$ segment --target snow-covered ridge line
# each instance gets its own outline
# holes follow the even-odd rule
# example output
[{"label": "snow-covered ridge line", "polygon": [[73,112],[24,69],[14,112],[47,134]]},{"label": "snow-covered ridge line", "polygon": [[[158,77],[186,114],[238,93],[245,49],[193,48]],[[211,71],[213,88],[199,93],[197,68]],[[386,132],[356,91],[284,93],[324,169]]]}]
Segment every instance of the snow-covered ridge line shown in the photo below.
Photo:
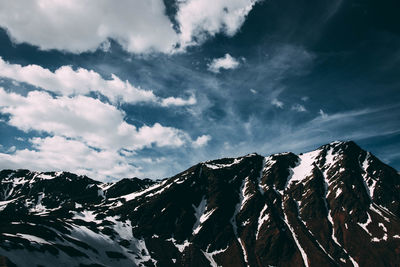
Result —
[{"label": "snow-covered ridge line", "polygon": [[[155,184],[143,190],[138,192],[134,192],[129,194],[114,198],[110,198],[111,201],[116,200],[123,198],[127,201],[133,200],[134,199],[147,193],[156,189],[161,188],[161,190],[155,193],[152,193],[152,195],[161,193],[161,192],[165,190],[166,188],[162,188],[167,182],[169,182],[169,179],[168,179],[161,182]],[[168,185],[171,186],[171,185],[172,184]]]},{"label": "snow-covered ridge line", "polygon": [[232,163],[225,164],[213,163],[211,161],[204,163],[206,167],[210,168],[211,169],[216,169],[227,168],[240,163],[243,159],[244,158],[235,158]]}]

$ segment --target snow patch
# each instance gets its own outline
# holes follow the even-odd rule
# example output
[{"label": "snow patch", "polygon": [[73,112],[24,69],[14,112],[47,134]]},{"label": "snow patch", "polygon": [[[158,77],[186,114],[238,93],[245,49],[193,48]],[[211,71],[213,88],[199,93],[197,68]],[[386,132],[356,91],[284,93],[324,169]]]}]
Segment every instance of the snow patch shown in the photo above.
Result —
[{"label": "snow patch", "polygon": [[260,174],[258,178],[258,184],[259,192],[263,195],[266,190],[265,185],[264,187],[261,183],[262,177],[270,172],[272,167],[276,162],[276,161],[272,159],[272,156],[267,156],[269,157],[265,157],[263,161],[263,167],[260,172]]},{"label": "snow patch", "polygon": [[[217,267],[219,266],[214,259],[213,256],[221,253],[225,252],[225,251],[228,247],[227,248],[219,250],[214,251],[212,252],[206,252],[202,250],[201,250],[204,255],[210,263],[211,266],[213,267]],[[207,250],[208,251],[208,247]]]},{"label": "snow patch", "polygon": [[2,211],[6,208],[8,204],[13,202],[17,200],[18,198],[15,199],[3,201],[0,201],[0,211]]},{"label": "snow patch", "polygon": [[368,215],[367,221],[364,223],[356,223],[361,227],[371,236],[372,236],[372,235],[367,228],[367,227],[372,221],[370,216],[368,212],[367,213],[367,217]]},{"label": "snow patch", "polygon": [[14,235],[15,234],[1,233],[2,235],[12,237],[17,237],[22,238],[31,242],[42,244],[52,244],[47,241],[43,239],[36,236],[31,235],[27,234],[18,233]]},{"label": "snow patch", "polygon": [[293,168],[292,169],[293,173],[291,177],[289,178],[289,182],[295,182],[302,181],[307,177],[312,174],[312,171],[314,167],[314,162],[316,158],[317,158],[321,151],[320,150],[316,150],[311,152],[310,152],[297,156],[299,157],[299,161],[297,166]]},{"label": "snow patch", "polygon": [[147,188],[139,192],[135,192],[116,198],[112,198],[109,200],[115,200],[119,198],[123,198],[127,201],[128,201],[132,200],[149,192],[159,188],[161,187],[162,189],[161,190],[156,192],[156,193],[149,194],[148,196],[152,196],[160,193],[172,185],[170,184],[168,187],[162,188],[169,180],[165,180],[164,182],[158,183]]},{"label": "snow patch", "polygon": [[268,207],[266,204],[261,211],[259,215],[258,222],[257,230],[256,235],[256,240],[258,239],[259,233],[261,228],[264,223],[264,222],[268,221],[269,217],[269,213],[267,212],[266,212]]},{"label": "snow patch", "polygon": [[191,243],[187,240],[184,241],[183,244],[178,244],[176,240],[172,237],[171,238],[166,240],[167,241],[171,241],[174,245],[179,251],[181,254],[185,249],[185,248],[189,246]]},{"label": "snow patch", "polygon": [[[368,176],[368,172],[367,170],[370,164],[369,162],[371,158],[370,154],[368,151],[367,154],[364,160],[360,166],[363,172],[362,174],[363,180],[364,185],[365,185],[367,193],[371,200],[373,198],[375,189],[377,182],[378,181],[372,178],[374,177],[370,177]],[[374,173],[376,172],[375,170]]]},{"label": "snow patch", "polygon": [[293,238],[300,252],[305,266],[308,267],[309,267],[307,254],[306,254],[304,250],[300,244],[300,243],[297,237],[293,227],[290,224],[288,220],[288,218],[284,210],[283,203],[282,201],[282,209],[284,216],[284,221],[290,231]]},{"label": "snow patch", "polygon": [[339,247],[343,249],[343,250],[349,258],[352,263],[354,267],[359,267],[358,263],[355,261],[347,251],[346,249],[342,247],[335,236],[334,229],[334,224],[333,219],[329,211],[328,214],[328,219],[331,224],[332,228],[332,239]]},{"label": "snow patch", "polygon": [[37,178],[48,180],[50,180],[56,178],[56,176],[54,176],[46,174],[41,173],[41,174],[38,175]]},{"label": "snow patch", "polygon": [[202,198],[202,199],[197,207],[193,205],[192,206],[194,209],[194,213],[196,220],[195,224],[194,224],[192,229],[194,234],[196,234],[200,231],[201,227],[201,222],[200,220],[202,216],[205,212],[207,204],[207,201],[204,195]]},{"label": "snow patch", "polygon": [[89,222],[101,223],[101,221],[95,219],[96,216],[93,211],[88,210],[84,210],[79,212],[74,212],[73,211],[74,215],[72,219],[79,219],[84,221]]},{"label": "snow patch", "polygon": [[241,191],[240,200],[241,203],[239,211],[243,210],[243,209],[248,201],[253,195],[250,193],[246,194],[246,193],[250,187],[250,182],[249,177],[246,177],[246,178],[243,183],[241,187]]},{"label": "snow patch", "polygon": [[115,232],[117,232],[122,239],[126,239],[129,240],[133,238],[131,221],[129,219],[124,222],[120,221],[118,221],[119,217],[118,216],[110,217],[112,216],[108,216],[104,219],[114,223],[114,227],[113,228]]},{"label": "snow patch", "polygon": [[377,207],[374,207],[374,204],[371,204],[370,207],[370,209],[382,217],[385,221],[390,222],[390,219],[385,216]]},{"label": "snow patch", "polygon": [[245,261],[247,267],[249,267],[248,258],[247,252],[245,247],[241,239],[239,238],[238,237],[238,241],[240,245],[243,252],[244,261]]},{"label": "snow patch", "polygon": [[240,159],[234,159],[234,161],[232,163],[228,164],[221,164],[208,162],[207,164],[207,162],[205,163],[206,167],[210,168],[211,169],[217,169],[226,168],[230,167],[239,163],[244,159],[242,158],[238,158]]},{"label": "snow patch", "polygon": [[338,241],[335,235],[334,230],[334,222],[330,212],[328,212],[328,217],[327,215],[328,220],[331,224],[332,228],[332,232],[331,236],[333,241],[340,247],[342,247],[340,243]]},{"label": "snow patch", "polygon": [[30,212],[36,212],[41,214],[45,213],[46,209],[46,208],[47,207],[43,206],[42,201],[45,195],[45,194],[43,191],[42,194],[41,192],[39,196],[38,194],[38,199],[36,204],[35,205],[35,206],[30,209]]},{"label": "snow patch", "polygon": [[336,198],[338,198],[338,195],[339,197],[342,192],[342,189],[340,188],[339,187],[336,191],[335,199]]}]

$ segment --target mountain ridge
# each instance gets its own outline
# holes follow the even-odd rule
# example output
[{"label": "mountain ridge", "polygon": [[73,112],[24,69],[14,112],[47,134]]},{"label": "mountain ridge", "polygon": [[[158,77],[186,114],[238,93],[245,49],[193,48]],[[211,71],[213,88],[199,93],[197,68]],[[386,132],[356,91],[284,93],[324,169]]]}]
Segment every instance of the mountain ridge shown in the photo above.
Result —
[{"label": "mountain ridge", "polygon": [[[236,158],[226,158],[202,162],[170,178],[157,181],[128,179],[111,184],[100,183],[85,177],[63,172],[55,173],[40,173],[4,170],[0,172],[0,240],[0,255],[6,256],[9,261],[25,267],[18,254],[30,259],[34,253],[37,264],[47,265],[39,258],[45,255],[58,263],[67,263],[73,266],[87,266],[94,263],[100,266],[219,266],[322,266],[367,266],[372,263],[381,266],[395,266],[400,260],[400,180],[399,173],[351,141],[341,142],[336,141],[312,151],[297,155],[291,152],[274,154],[265,158],[255,153]],[[37,229],[41,229],[43,233],[37,234]]]}]

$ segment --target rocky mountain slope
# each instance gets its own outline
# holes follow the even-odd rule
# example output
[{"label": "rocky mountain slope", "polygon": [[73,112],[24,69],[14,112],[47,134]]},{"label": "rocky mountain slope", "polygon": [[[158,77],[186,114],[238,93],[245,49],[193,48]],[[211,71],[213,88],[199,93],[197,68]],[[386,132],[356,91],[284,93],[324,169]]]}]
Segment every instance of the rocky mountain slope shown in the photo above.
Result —
[{"label": "rocky mountain slope", "polygon": [[124,179],[116,183],[104,184],[86,177],[64,172],[53,172],[43,173],[24,170],[4,170],[0,172],[0,266],[283,266],[400,266],[400,175],[396,170],[386,165],[370,153],[363,150],[353,142],[333,142],[314,151],[298,155],[291,153],[277,154],[265,157],[253,153],[239,158],[227,158],[200,163],[171,178],[158,181],[134,179]]}]

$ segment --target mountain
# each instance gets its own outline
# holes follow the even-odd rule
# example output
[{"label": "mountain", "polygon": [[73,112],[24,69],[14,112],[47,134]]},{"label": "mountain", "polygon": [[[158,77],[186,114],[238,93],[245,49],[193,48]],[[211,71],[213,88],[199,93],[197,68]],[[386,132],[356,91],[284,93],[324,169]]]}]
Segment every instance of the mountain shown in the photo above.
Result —
[{"label": "mountain", "polygon": [[398,172],[351,141],[347,142],[333,142],[305,154],[282,153],[264,157],[257,154],[251,154],[237,158],[226,158],[200,163],[173,177],[158,181],[134,179],[124,179],[114,183],[103,183],[67,172],[34,172],[26,170],[4,170],[0,172],[0,266],[283,266],[400,266],[400,176]]}]

